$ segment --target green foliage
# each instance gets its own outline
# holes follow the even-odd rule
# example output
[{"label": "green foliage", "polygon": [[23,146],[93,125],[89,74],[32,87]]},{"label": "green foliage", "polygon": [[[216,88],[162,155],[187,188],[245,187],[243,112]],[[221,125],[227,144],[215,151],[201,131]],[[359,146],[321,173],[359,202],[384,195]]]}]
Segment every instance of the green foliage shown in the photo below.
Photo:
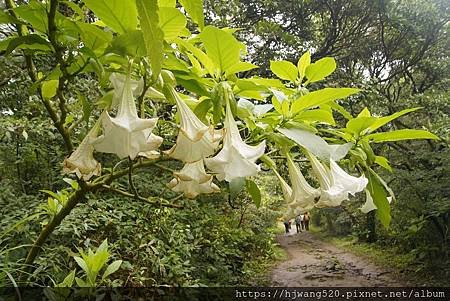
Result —
[{"label": "green foliage", "polygon": [[[430,67],[424,57],[440,39],[425,27],[417,26],[417,33],[409,30],[414,22],[405,17],[405,7],[388,0],[387,5],[349,1],[337,1],[321,9],[310,1],[297,1],[293,10],[279,10],[282,1],[248,2],[249,9],[261,6],[253,14],[243,13],[251,23],[253,16],[269,11],[292,15],[290,28],[296,28],[294,32],[270,21],[278,18],[260,18],[252,30],[256,41],[295,45],[278,49],[272,45],[259,53],[256,45],[246,46],[237,39],[241,33],[224,24],[204,26],[203,0],[179,1],[182,9],[173,1],[41,1],[32,0],[15,7],[15,1],[7,1],[8,15],[0,13],[0,22],[16,22],[16,30],[9,29],[0,38],[1,48],[8,59],[1,62],[12,74],[2,71],[1,86],[6,86],[0,106],[0,130],[1,182],[5,181],[5,196],[14,195],[11,191],[21,191],[19,202],[30,194],[39,199],[38,190],[47,194],[47,204],[34,209],[7,207],[8,222],[18,226],[8,230],[8,238],[0,243],[8,257],[6,271],[0,275],[0,281],[14,281],[11,266],[32,263],[40,250],[44,251],[33,272],[24,275],[28,282],[44,285],[66,276],[61,284],[68,285],[75,280],[79,286],[97,286],[99,274],[111,254],[123,254],[123,265],[116,261],[107,267],[100,282],[110,285],[235,285],[245,277],[247,267],[253,262],[274,255],[271,229],[277,215],[271,209],[282,207],[277,201],[268,201],[258,178],[239,179],[228,183],[218,183],[224,193],[190,202],[165,188],[172,175],[171,167],[180,168],[178,164],[164,155],[157,159],[118,160],[111,155],[95,153],[104,174],[88,180],[79,176],[68,181],[61,178],[61,162],[74,151],[104,111],[114,114],[117,90],[112,91],[109,80],[111,73],[126,73],[143,81],[134,86],[137,108],[141,118],[160,117],[154,133],[164,137],[161,153],[174,145],[178,119],[173,106],[177,90],[200,119],[216,128],[224,127],[224,107],[229,105],[246,144],[255,145],[264,140],[269,145],[265,160],[271,168],[284,164],[285,153],[307,150],[326,160],[346,158],[347,168],[369,177],[369,190],[377,207],[378,218],[386,228],[391,219],[387,195],[393,193],[378,166],[388,170],[397,165],[391,156],[391,142],[415,139],[438,140],[437,136],[425,130],[419,122],[404,125],[397,119],[416,110],[397,106],[398,100],[427,91],[429,74],[438,75],[446,66]],[[437,210],[429,208],[423,217],[415,217],[407,232],[413,236],[424,228],[428,219],[436,224],[441,233],[448,233],[445,202],[436,198]],[[420,5],[420,1],[414,7],[420,16],[427,17],[431,28],[438,27],[437,7]],[[47,212],[47,218],[28,226],[19,240],[9,238],[13,231],[21,231],[23,222],[14,223],[12,216],[22,221],[41,216]],[[72,260],[72,248],[101,243],[96,252],[89,250]],[[77,263],[85,273],[85,279],[75,277],[64,267],[76,268]],[[314,53],[295,44],[301,40],[295,34],[303,34],[309,41],[303,41]],[[266,67],[270,60],[270,70],[280,79],[255,76],[268,74],[269,67],[255,70],[259,65]],[[396,48],[392,46],[405,30],[407,42]],[[31,244],[27,257],[23,248],[12,249],[10,244]],[[359,38],[364,42],[359,53],[353,56]],[[343,68],[336,69],[336,60],[330,56],[335,54]],[[121,266],[113,281],[106,279]],[[44,245],[52,233],[59,237]],[[434,58],[447,57],[434,51]],[[447,133],[437,127],[437,131],[442,137]],[[406,83],[411,93],[401,90]],[[214,17],[217,11],[212,11],[205,17]],[[449,238],[440,235],[445,245]],[[307,11],[318,15],[305,17]],[[108,251],[107,237],[113,249]],[[249,53],[251,61],[243,61]],[[305,52],[299,59],[299,49]]]},{"label": "green foliage", "polygon": [[[100,285],[110,275],[118,270],[122,264],[122,260],[117,260],[109,264],[104,271],[100,281],[99,282],[97,278],[100,271],[104,267],[108,260],[110,255],[108,251],[108,246],[107,239],[105,239],[98,248],[95,252],[90,249],[89,248],[87,254],[81,250],[79,250],[81,257],[77,256],[74,256],[74,259],[80,268],[84,271],[85,275],[85,280],[75,277],[76,283],[81,287],[94,287]],[[73,272],[67,277],[74,278],[70,276]]]}]

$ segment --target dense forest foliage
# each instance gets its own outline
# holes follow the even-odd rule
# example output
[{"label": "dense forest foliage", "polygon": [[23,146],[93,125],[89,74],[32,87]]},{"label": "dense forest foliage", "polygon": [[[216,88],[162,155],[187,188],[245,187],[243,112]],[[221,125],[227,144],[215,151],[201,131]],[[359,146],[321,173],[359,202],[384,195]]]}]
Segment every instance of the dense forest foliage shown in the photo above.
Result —
[{"label": "dense forest foliage", "polygon": [[[450,225],[449,98],[448,94],[449,68],[448,4],[446,0],[313,1],[243,0],[77,1],[0,0],[0,282],[0,286],[22,285],[101,286],[212,286],[265,284],[261,276],[279,252],[274,239],[280,218],[292,218],[296,210],[311,210],[315,226],[334,235],[354,236],[357,241],[392,250],[406,258],[404,274],[428,273],[440,285],[450,279]],[[106,120],[114,120],[132,102],[137,121],[159,119],[143,144],[157,143],[159,147],[132,152],[133,144],[122,154],[126,141],[94,144],[96,164],[87,171],[73,167],[72,156],[97,130],[107,136]],[[310,198],[296,198],[284,188],[296,188],[293,173],[299,172],[316,188],[325,180],[310,170],[328,170],[341,165],[352,179],[360,179],[364,186],[335,199],[318,197],[318,190],[312,190]],[[207,140],[207,133],[226,129],[222,149],[232,149],[225,160],[214,160],[220,153],[213,133],[208,146],[176,151],[186,124],[193,120],[205,128],[196,134]],[[200,159],[203,179],[199,183],[186,169]],[[376,209],[364,214],[360,209],[370,198]],[[209,154],[189,161],[204,148]],[[336,155],[336,147],[346,148],[344,155]],[[229,170],[224,164],[239,159]],[[240,148],[252,153],[247,158]]]}]

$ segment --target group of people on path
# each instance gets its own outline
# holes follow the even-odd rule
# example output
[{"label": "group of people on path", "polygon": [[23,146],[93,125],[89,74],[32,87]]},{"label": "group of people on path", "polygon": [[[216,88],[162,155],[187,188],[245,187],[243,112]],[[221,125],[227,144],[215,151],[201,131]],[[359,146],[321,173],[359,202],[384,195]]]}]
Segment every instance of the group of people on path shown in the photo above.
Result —
[{"label": "group of people on path", "polygon": [[[304,213],[300,213],[296,216],[294,220],[295,220],[296,229],[297,233],[299,233],[303,231],[309,231],[309,227],[310,217],[309,211]],[[284,221],[284,223],[286,234],[288,234],[291,228],[291,223],[290,219],[288,219]]]}]

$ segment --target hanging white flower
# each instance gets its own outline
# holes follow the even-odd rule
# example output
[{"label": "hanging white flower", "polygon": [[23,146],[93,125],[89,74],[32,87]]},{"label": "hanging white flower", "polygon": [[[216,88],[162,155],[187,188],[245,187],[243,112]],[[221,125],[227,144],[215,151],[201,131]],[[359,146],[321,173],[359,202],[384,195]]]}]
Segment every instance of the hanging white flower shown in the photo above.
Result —
[{"label": "hanging white flower", "polygon": [[[121,101],[123,87],[124,87],[127,77],[126,75],[119,73],[112,73],[109,78],[110,81],[113,88],[113,96],[111,108],[116,108],[119,104]],[[142,78],[138,80],[138,81],[130,79],[130,84],[132,92],[134,96],[139,96],[142,92],[144,87],[144,83]]]},{"label": "hanging white flower", "polygon": [[289,186],[279,174],[275,171],[276,174],[281,184],[282,189],[285,201],[287,202],[290,208],[306,211],[314,207],[314,200],[320,195],[320,191],[310,186],[299,169],[290,156],[287,156],[289,175],[292,187]]},{"label": "hanging white flower", "polygon": [[175,178],[170,181],[168,185],[173,191],[178,192],[182,192],[188,198],[194,198],[200,194],[205,194],[219,192],[220,188],[212,182],[213,176],[206,173],[203,164],[203,160],[199,160],[199,161],[191,163],[186,163],[182,170],[174,173]]},{"label": "hanging white flower", "polygon": [[63,173],[75,173],[78,178],[88,181],[92,176],[96,176],[100,175],[101,171],[101,164],[95,160],[93,154],[94,148],[92,144],[97,138],[97,135],[100,128],[100,124],[98,121],[82,141],[77,148],[69,157],[64,160],[63,167]]},{"label": "hanging white flower", "polygon": [[223,130],[214,130],[214,127],[205,125],[192,111],[178,95],[174,90],[173,92],[181,119],[180,122],[180,129],[176,143],[171,149],[165,152],[171,157],[189,163],[198,161],[213,154],[217,148],[222,137]]},{"label": "hanging white flower", "polygon": [[208,168],[215,173],[218,180],[230,182],[234,179],[243,177],[254,176],[260,169],[259,165],[255,164],[255,161],[264,154],[266,144],[265,141],[256,146],[247,145],[240,136],[238,128],[232,114],[229,104],[228,102],[226,108],[225,127],[225,133],[222,150],[213,158],[204,159]]},{"label": "hanging white flower", "polygon": [[327,167],[320,162],[313,154],[309,154],[310,159],[313,171],[314,171],[319,181],[321,187],[320,188],[321,192],[319,201],[314,205],[319,208],[326,207],[335,207],[340,205],[345,200],[349,199],[349,194],[353,195],[357,192],[363,191],[369,181],[363,176],[358,178],[350,175],[343,170],[337,163],[330,159],[330,168]]},{"label": "hanging white flower", "polygon": [[[378,209],[374,202],[372,197],[369,191],[367,189],[365,190],[366,196],[366,201],[360,209],[363,213],[367,214],[369,212],[373,210]],[[392,197],[387,197],[388,202],[391,203],[392,199]]]},{"label": "hanging white flower", "polygon": [[95,149],[100,152],[110,153],[114,153],[120,158],[130,157],[132,159],[139,155],[145,155],[150,152],[156,150],[162,142],[162,138],[151,133],[159,118],[143,119],[138,117],[132,91],[130,74],[128,74],[124,83],[116,117],[111,117],[107,112],[102,115],[103,134],[95,145]]}]

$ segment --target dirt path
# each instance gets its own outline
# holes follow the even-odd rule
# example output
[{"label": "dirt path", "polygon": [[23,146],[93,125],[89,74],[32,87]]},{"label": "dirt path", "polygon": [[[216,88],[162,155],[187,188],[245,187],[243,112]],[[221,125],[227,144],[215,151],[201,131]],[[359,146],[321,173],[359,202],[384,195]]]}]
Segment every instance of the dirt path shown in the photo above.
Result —
[{"label": "dirt path", "polygon": [[292,228],[290,235],[279,235],[277,239],[279,243],[288,253],[289,259],[281,263],[272,270],[271,277],[272,286],[295,287],[316,287],[320,286],[333,287],[368,287],[391,286],[404,286],[405,283],[393,278],[394,277],[390,271],[382,269],[353,254],[338,248],[328,243],[321,241],[313,234],[309,232],[304,232],[297,234]]}]

